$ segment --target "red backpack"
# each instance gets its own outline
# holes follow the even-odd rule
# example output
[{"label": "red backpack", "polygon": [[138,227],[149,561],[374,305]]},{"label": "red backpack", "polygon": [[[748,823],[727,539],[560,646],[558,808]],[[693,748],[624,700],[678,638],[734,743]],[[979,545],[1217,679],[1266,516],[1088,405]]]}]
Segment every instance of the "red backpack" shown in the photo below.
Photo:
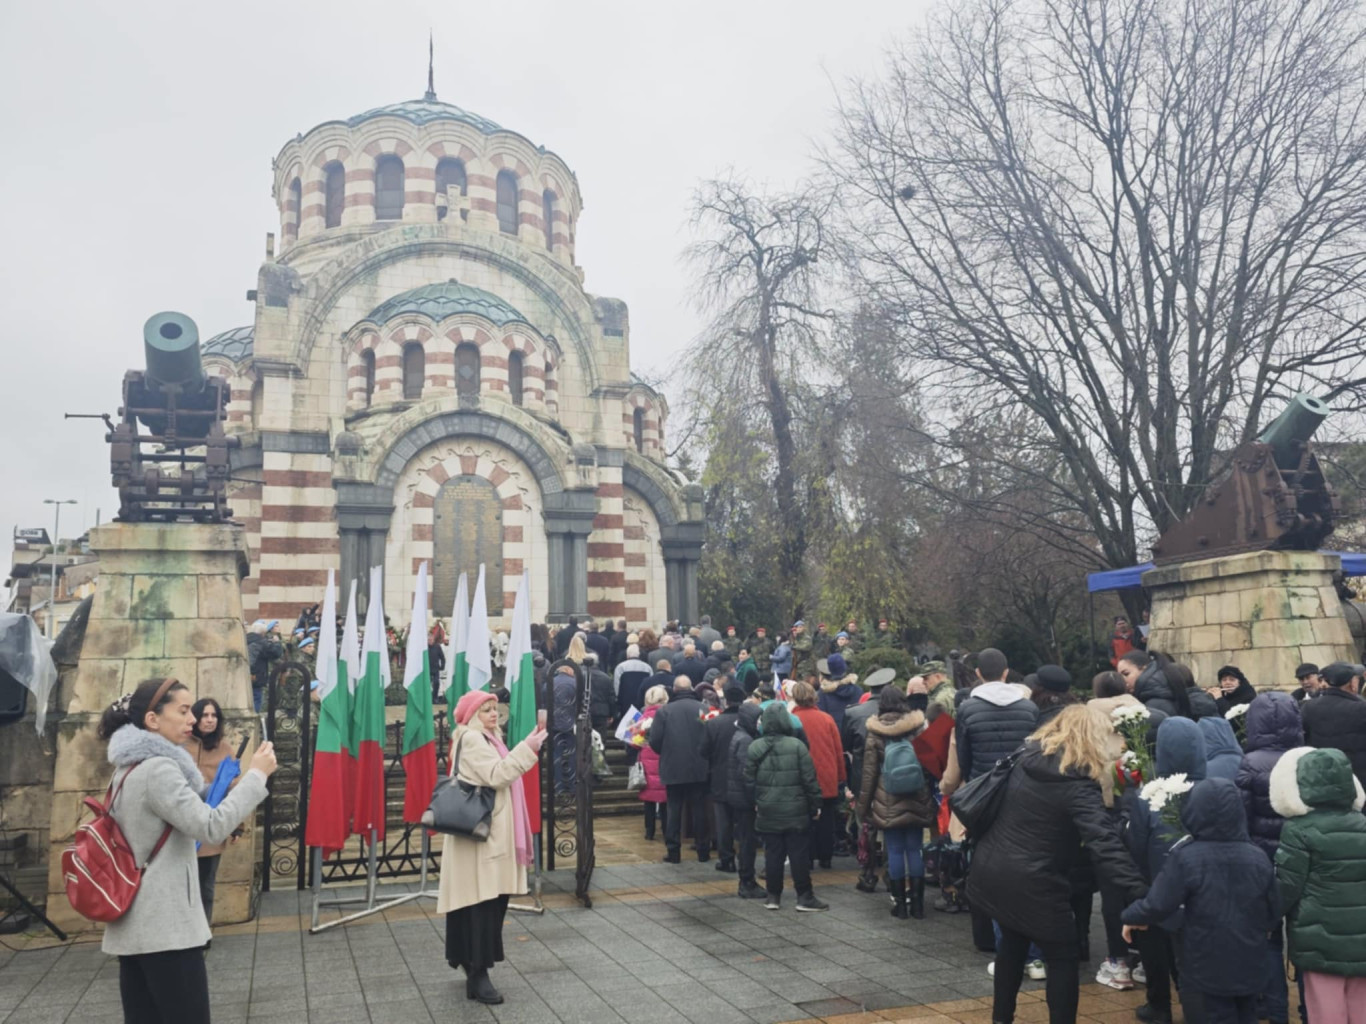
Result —
[{"label": "red backpack", "polygon": [[135,763],[119,782],[118,790],[114,790],[112,780],[103,804],[90,796],[82,801],[95,815],[93,820],[77,827],[72,844],[62,852],[61,864],[68,901],[75,911],[90,920],[108,923],[122,917],[132,905],[140,886],[143,873],[168,839],[173,827],[168,824],[145,862],[138,866],[130,845],[112,814],[112,807]]}]

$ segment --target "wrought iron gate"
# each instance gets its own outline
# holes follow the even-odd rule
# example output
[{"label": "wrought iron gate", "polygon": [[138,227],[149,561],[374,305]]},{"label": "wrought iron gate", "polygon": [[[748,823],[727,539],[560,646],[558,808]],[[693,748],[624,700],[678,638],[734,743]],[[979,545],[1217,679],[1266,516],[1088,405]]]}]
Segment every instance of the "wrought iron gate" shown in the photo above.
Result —
[{"label": "wrought iron gate", "polygon": [[[305,841],[312,753],[316,739],[316,717],[311,696],[312,668],[301,661],[281,661],[273,668],[263,715],[265,737],[275,743],[278,766],[270,781],[262,813],[264,833],[260,889],[265,892],[288,877],[299,890],[311,886],[311,861]],[[575,858],[576,896],[587,906],[591,904],[588,892],[594,863],[591,726],[588,715],[589,690],[585,673],[570,661],[576,671],[572,703],[561,709],[573,722],[568,744],[557,748],[550,675],[538,689],[538,706],[549,710],[551,734],[541,753],[543,808],[542,844],[545,870],[555,870],[556,859]],[[379,878],[417,877],[421,870],[421,831],[400,821],[404,775],[402,756],[403,723],[399,721],[386,726],[385,791],[391,808],[390,827],[378,855]],[[357,837],[353,837],[346,848],[323,862],[322,882],[360,882],[366,877],[366,858]],[[436,744],[439,774],[449,771],[450,719],[444,712],[436,717]],[[430,850],[429,872],[439,872],[439,842]],[[573,779],[561,794],[556,779]],[[566,760],[555,763],[562,751]]]}]

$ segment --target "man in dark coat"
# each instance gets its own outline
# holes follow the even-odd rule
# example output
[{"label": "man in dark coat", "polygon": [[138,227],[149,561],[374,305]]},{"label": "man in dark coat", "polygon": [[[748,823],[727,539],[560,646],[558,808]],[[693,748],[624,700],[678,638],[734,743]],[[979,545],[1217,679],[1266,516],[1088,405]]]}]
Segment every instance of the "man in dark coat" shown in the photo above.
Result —
[{"label": "man in dark coat", "polygon": [[714,669],[720,672],[727,671],[732,665],[733,660],[725,649],[723,642],[717,639],[711,646],[710,652],[705,659],[705,664],[708,670]]},{"label": "man in dark coat", "polygon": [[594,653],[586,653],[584,661],[584,669],[588,672],[590,720],[593,728],[605,736],[614,716],[616,701],[612,677],[600,668],[598,656]]},{"label": "man in dark coat", "polygon": [[624,618],[617,621],[615,632],[611,633],[609,658],[607,667],[613,671],[626,657],[626,650],[630,642],[630,635],[627,630],[627,623]]},{"label": "man in dark coat", "polygon": [[596,623],[590,621],[587,625],[587,630],[585,638],[585,647],[597,655],[600,665],[605,664],[610,653],[610,641],[599,632]]},{"label": "man in dark coat", "polygon": [[755,793],[746,782],[745,775],[749,747],[758,735],[760,708],[756,703],[745,701],[737,708],[736,725],[731,734],[728,751],[726,773],[726,802],[732,820],[737,850],[738,896],[744,899],[764,899],[767,891],[756,884],[755,862],[757,839],[755,824]]},{"label": "man in dark coat", "polygon": [[712,625],[711,616],[702,616],[697,636],[700,651],[711,651],[714,644],[722,639],[721,635]]},{"label": "man in dark coat", "polygon": [[684,644],[682,657],[674,661],[674,673],[688,676],[694,687],[699,686],[703,681],[708,668],[706,661],[699,654],[695,646],[690,640]]},{"label": "man in dark coat", "polygon": [[571,616],[564,627],[560,629],[555,638],[555,651],[556,657],[561,659],[566,656],[572,638],[579,630],[577,617]]},{"label": "man in dark coat", "polygon": [[730,741],[737,725],[739,709],[745,698],[745,693],[730,681],[723,691],[725,706],[721,712],[703,723],[702,753],[709,763],[709,792],[712,800],[718,861],[716,871],[735,872],[734,847],[734,820],[727,802]]},{"label": "man in dark coat", "polygon": [[651,668],[646,662],[640,659],[638,645],[631,644],[626,650],[625,656],[613,673],[614,685],[616,689],[618,720],[632,707],[639,709],[643,708],[644,692],[642,685],[651,675]]},{"label": "man in dark coat", "polygon": [[1005,656],[998,650],[989,648],[979,652],[977,673],[981,681],[960,708],[955,723],[957,751],[962,778],[965,783],[990,771],[997,761],[1016,750],[1037,726],[1038,710],[1024,687],[1005,682],[1008,667]]},{"label": "man in dark coat", "polygon": [[659,757],[659,778],[666,788],[668,809],[665,833],[666,863],[679,863],[684,809],[688,809],[699,862],[709,861],[705,810],[709,764],[702,750],[704,727],[702,717],[703,707],[689,676],[680,674],[673,680],[673,691],[669,701],[655,715],[650,729],[649,742],[651,748]]},{"label": "man in dark coat", "polygon": [[1344,662],[1335,662],[1323,668],[1321,674],[1326,686],[1318,697],[1301,705],[1305,743],[1320,748],[1336,748],[1347,755],[1356,778],[1366,787],[1366,702],[1359,696],[1362,667]]},{"label": "man in dark coat", "polygon": [[1295,675],[1299,687],[1290,694],[1296,702],[1303,702],[1316,697],[1323,687],[1318,666],[1312,663],[1302,663],[1296,668]]},{"label": "man in dark coat", "polygon": [[1273,867],[1249,840],[1238,790],[1230,780],[1215,778],[1197,783],[1182,803],[1181,820],[1191,838],[1175,847],[1146,896],[1127,907],[1122,915],[1127,939],[1133,926],[1154,927],[1182,910],[1181,998],[1188,1020],[1256,1020],[1255,1000],[1265,981],[1267,932],[1279,924],[1281,907]]}]

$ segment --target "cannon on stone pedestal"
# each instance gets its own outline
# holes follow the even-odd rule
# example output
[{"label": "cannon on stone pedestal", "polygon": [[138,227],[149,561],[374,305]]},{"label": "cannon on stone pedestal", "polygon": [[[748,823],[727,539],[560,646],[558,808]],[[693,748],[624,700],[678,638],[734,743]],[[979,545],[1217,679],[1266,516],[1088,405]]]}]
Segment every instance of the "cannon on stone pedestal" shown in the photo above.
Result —
[{"label": "cannon on stone pedestal", "polygon": [[197,327],[189,317],[175,312],[162,312],[150,318],[144,328],[145,371],[130,370],[124,375],[121,420],[105,438],[110,444],[113,482],[120,494],[119,522],[224,522],[232,515],[226,503],[230,448],[239,442],[224,432],[229,391],[226,380],[206,374],[201,360]]},{"label": "cannon on stone pedestal", "polygon": [[1161,564],[1260,550],[1317,550],[1332,531],[1339,514],[1339,505],[1314,453],[1311,438],[1331,410],[1326,402],[1306,394],[1299,394],[1256,440],[1245,443],[1233,452],[1230,471],[1207,491],[1197,506],[1183,520],[1166,530],[1153,547],[1154,561]]}]

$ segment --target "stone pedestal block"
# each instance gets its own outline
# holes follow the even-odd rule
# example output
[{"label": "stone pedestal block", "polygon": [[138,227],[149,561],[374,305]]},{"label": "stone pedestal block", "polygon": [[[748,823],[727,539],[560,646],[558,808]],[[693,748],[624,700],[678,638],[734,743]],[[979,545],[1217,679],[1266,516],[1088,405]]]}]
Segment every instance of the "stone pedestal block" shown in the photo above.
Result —
[{"label": "stone pedestal block", "polygon": [[[240,584],[248,566],[245,536],[241,526],[223,525],[114,523],[91,530],[90,544],[100,557],[100,573],[75,682],[57,733],[48,866],[48,915],[72,933],[93,930],[96,926],[75,914],[66,902],[59,855],[83,817],[82,798],[105,793],[111,773],[104,743],[95,735],[100,716],[112,701],[148,678],[176,677],[198,697],[213,696],[223,706],[228,740],[235,747],[243,734],[259,741],[260,720],[254,713],[243,626]],[[216,924],[236,923],[250,919],[253,904],[253,867],[259,860],[259,834],[251,817],[245,834],[221,861],[217,882]]]},{"label": "stone pedestal block", "polygon": [[1236,664],[1259,690],[1295,688],[1294,668],[1305,661],[1321,665],[1340,660],[1356,661],[1355,647],[1331,578],[1340,567],[1338,557],[1315,552],[1262,551],[1156,567],[1143,575],[1142,582],[1152,599],[1150,650],[1162,652],[1191,667],[1199,686],[1214,686],[1219,666]]}]

